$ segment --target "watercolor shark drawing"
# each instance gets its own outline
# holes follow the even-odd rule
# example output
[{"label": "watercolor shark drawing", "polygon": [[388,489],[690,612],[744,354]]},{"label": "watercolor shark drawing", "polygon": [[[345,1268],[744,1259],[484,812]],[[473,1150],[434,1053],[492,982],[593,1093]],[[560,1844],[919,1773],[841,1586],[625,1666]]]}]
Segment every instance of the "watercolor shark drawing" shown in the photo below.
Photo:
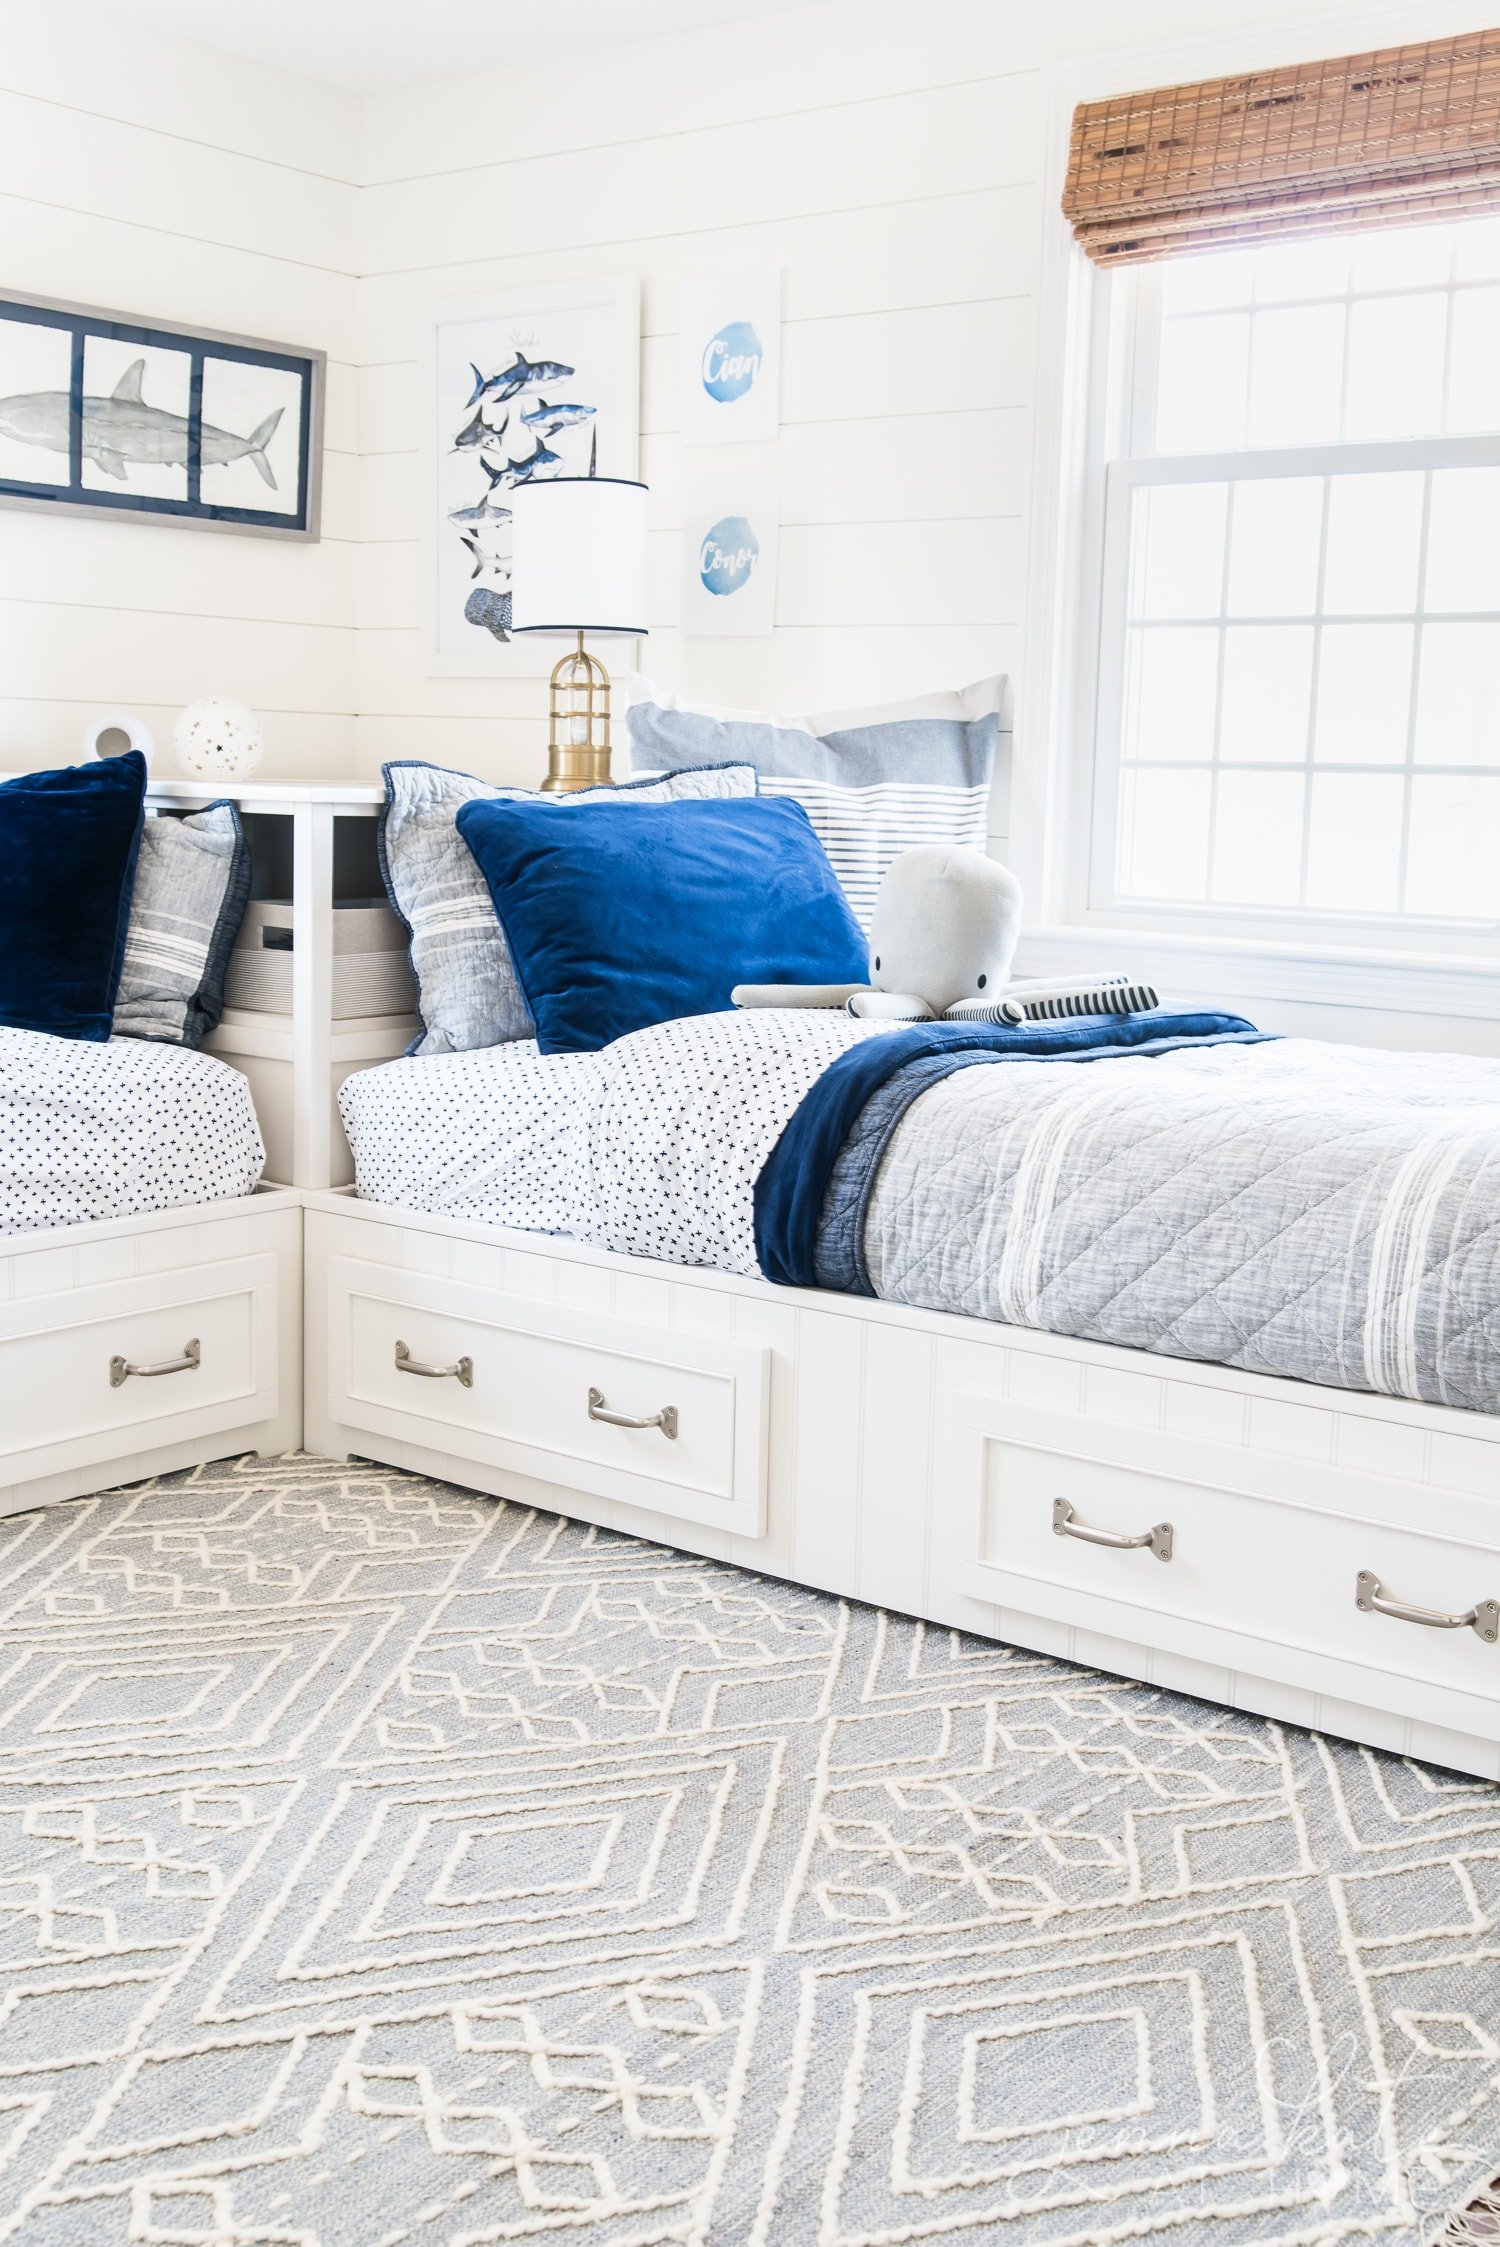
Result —
[{"label": "watercolor shark drawing", "polygon": [[[108,397],[85,395],[82,400],[82,448],[84,456],[115,479],[126,483],[129,464],[187,465],[191,427],[188,418],[144,403],[142,390],[146,361],[140,358],[131,364]],[[70,450],[71,402],[67,391],[17,394],[0,400],[0,432],[23,444],[65,454]],[[268,487],[278,489],[266,452],[285,410],[277,408],[246,438],[202,422],[200,436],[202,466],[219,466],[248,458]]]},{"label": "watercolor shark drawing", "polygon": [[524,391],[565,382],[576,372],[571,366],[548,360],[529,362],[519,350],[510,368],[489,376],[483,375],[478,366],[470,362],[476,385],[467,405],[474,406],[487,396],[499,403],[507,401]]},{"label": "watercolor shark drawing", "polygon": [[596,411],[595,406],[568,402],[550,405],[540,398],[535,406],[521,411],[520,420],[528,428],[535,428],[542,437],[549,438],[590,418]]},{"label": "watercolor shark drawing", "polygon": [[489,631],[499,641],[506,642],[510,638],[512,599],[511,592],[498,593],[488,588],[477,588],[469,594],[464,611],[466,622]]},{"label": "watercolor shark drawing", "polygon": [[489,546],[478,534],[470,533],[465,535],[462,542],[472,557],[471,579],[477,579],[487,571],[492,571],[510,561],[510,543],[497,541]]},{"label": "watercolor shark drawing", "polygon": [[479,502],[471,506],[449,509],[449,520],[461,528],[510,519],[512,510],[495,502],[493,485],[491,491]]},{"label": "watercolor shark drawing", "polygon": [[468,449],[498,447],[508,428],[510,416],[508,410],[497,425],[485,421],[482,410],[475,412],[472,418],[455,438],[453,449],[457,451]]},{"label": "watercolor shark drawing", "polygon": [[511,537],[507,528],[512,519],[512,509],[496,503],[493,484],[491,491],[476,505],[449,510],[448,518],[460,532],[463,542],[474,558],[473,575],[477,577],[486,568],[509,560]]},{"label": "watercolor shark drawing", "polygon": [[482,463],[491,482],[491,493],[555,474],[562,466],[561,456],[547,447],[540,435],[532,453],[522,460],[508,459],[503,468],[496,469],[487,462]]}]

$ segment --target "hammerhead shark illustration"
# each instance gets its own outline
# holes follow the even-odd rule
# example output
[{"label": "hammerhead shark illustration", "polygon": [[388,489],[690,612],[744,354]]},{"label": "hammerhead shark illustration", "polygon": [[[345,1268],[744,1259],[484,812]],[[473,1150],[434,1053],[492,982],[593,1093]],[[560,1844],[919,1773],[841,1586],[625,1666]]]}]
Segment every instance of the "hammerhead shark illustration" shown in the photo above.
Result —
[{"label": "hammerhead shark illustration", "polygon": [[[82,400],[82,447],[84,455],[109,475],[125,483],[128,464],[186,465],[191,425],[186,417],[146,404],[142,394],[145,358],[133,361],[108,397],[85,395]],[[70,445],[70,398],[66,391],[23,393],[0,399],[0,432],[26,445],[66,454]],[[265,418],[247,438],[202,422],[200,434],[200,458],[203,466],[219,466],[248,458],[268,487],[278,489],[266,452],[285,409],[279,408]]]}]

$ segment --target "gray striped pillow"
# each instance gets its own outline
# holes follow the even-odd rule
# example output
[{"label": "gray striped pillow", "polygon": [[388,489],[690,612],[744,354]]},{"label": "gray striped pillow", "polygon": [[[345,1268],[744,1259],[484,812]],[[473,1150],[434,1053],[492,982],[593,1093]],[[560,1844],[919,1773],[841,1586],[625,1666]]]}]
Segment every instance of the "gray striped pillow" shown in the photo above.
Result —
[{"label": "gray striped pillow", "polygon": [[111,1033],[196,1048],[221,1019],[229,957],[243,919],[251,884],[250,852],[238,810],[233,801],[220,800],[189,816],[158,815],[145,820],[137,863],[123,963]]},{"label": "gray striped pillow", "polygon": [[757,770],[762,795],[791,795],[804,806],[862,927],[868,930],[877,888],[891,860],[906,848],[926,844],[985,846],[1002,683],[997,677],[964,690],[876,710],[803,720],[684,703],[640,677],[629,679],[627,722],[632,769],[638,775],[671,773],[690,765],[721,761],[750,762]]}]

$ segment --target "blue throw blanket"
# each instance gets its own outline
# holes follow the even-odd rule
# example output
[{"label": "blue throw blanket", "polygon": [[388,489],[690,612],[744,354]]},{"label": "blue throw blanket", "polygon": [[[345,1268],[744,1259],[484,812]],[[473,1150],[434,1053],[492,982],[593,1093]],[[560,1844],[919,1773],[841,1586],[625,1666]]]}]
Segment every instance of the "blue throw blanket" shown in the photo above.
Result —
[{"label": "blue throw blanket", "polygon": [[[784,1285],[835,1287],[873,1295],[862,1261],[863,1217],[881,1158],[893,1132],[916,1098],[957,1068],[1016,1059],[1090,1061],[1128,1054],[1153,1055],[1200,1043],[1259,1042],[1268,1035],[1230,1014],[1156,1012],[1024,1025],[929,1023],[867,1040],[841,1055],[803,1097],[760,1172],[754,1190],[755,1242],[761,1270],[768,1279]],[[831,1182],[837,1191],[824,1220]]]}]

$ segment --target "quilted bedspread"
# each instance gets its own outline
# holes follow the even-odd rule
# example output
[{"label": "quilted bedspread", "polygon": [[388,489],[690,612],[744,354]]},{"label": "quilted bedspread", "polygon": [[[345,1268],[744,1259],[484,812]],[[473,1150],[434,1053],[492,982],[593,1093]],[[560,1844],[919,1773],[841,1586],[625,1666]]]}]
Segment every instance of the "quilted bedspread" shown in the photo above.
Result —
[{"label": "quilted bedspread", "polygon": [[862,1252],[874,1292],[883,1298],[1241,1368],[1491,1412],[1500,1411],[1500,1062],[1461,1055],[1414,1055],[1298,1040],[1101,1061],[1083,1070],[1025,1062],[948,1076],[913,1104],[887,1144],[867,1203]]},{"label": "quilted bedspread", "polygon": [[[1094,1060],[1085,1066],[1019,1059],[956,1071],[916,1098],[885,1144],[863,1200],[862,1259],[872,1290],[882,1298],[1253,1370],[1500,1412],[1500,1061],[1285,1040]],[[640,1032],[595,1055],[543,1058],[532,1045],[398,1062],[347,1079],[342,1100],[365,1195],[458,1217],[564,1233],[632,1254],[754,1273],[754,1181],[805,1094],[851,1044],[894,1028],[833,1015],[771,1013],[699,1017]],[[824,1221],[831,1232],[853,1183],[835,1173]]]}]

